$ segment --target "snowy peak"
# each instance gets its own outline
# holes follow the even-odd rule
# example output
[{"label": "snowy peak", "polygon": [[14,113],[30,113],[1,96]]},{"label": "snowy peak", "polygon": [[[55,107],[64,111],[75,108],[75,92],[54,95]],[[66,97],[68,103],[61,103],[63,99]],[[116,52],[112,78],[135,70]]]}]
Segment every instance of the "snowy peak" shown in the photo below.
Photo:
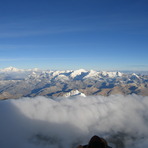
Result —
[{"label": "snowy peak", "polygon": [[29,75],[28,76],[25,80],[40,80],[40,76],[35,72],[33,72]]},{"label": "snowy peak", "polygon": [[77,90],[72,90],[69,92],[64,94],[63,96],[66,97],[72,97],[77,96],[86,97],[86,95],[85,94],[80,92]]},{"label": "snowy peak", "polygon": [[[57,71],[53,71],[47,70],[43,71],[38,69],[39,68],[29,69],[20,69],[13,67],[7,67],[9,68],[1,69],[0,72],[7,73],[17,73],[21,72],[19,73],[24,73],[26,72],[30,74],[34,75],[33,71],[34,72],[38,74],[45,72],[46,72],[46,77],[47,75],[49,76],[61,78],[69,79],[69,78],[77,80],[78,79],[96,78],[105,77],[111,77],[109,78],[117,77],[121,77],[122,75],[122,73],[118,72],[108,72],[104,71],[100,72],[92,70],[88,71],[84,69],[74,70]],[[139,77],[135,74],[132,75],[138,78]]]},{"label": "snowy peak", "polygon": [[137,74],[133,73],[131,76],[131,78],[132,80],[137,79],[139,79],[139,76]]},{"label": "snowy peak", "polygon": [[102,78],[104,79],[105,77],[105,79],[109,78],[122,77],[123,74],[119,72],[105,72],[107,71],[100,72],[92,70],[88,71],[87,71],[83,69],[78,69],[80,70],[73,70],[57,71],[29,71],[30,75],[29,74],[29,79],[32,78],[42,79],[46,79],[51,80],[64,82],[66,81],[81,80],[90,79],[97,80]]},{"label": "snowy peak", "polygon": [[116,75],[120,77],[123,75],[121,72],[116,72]]},{"label": "snowy peak", "polygon": [[92,70],[91,69],[83,79],[92,78],[100,77],[99,76],[99,72]]},{"label": "snowy peak", "polygon": [[111,77],[109,78],[117,77],[121,77],[122,75],[122,73],[118,72],[112,72],[102,71],[101,74],[103,77]]},{"label": "snowy peak", "polygon": [[134,73],[126,74],[127,73],[100,71],[95,71],[93,70],[87,71],[83,69],[75,70],[54,71],[46,70],[42,71],[37,69],[31,70],[23,70],[12,67],[3,69],[3,73],[0,69],[0,84],[1,88],[0,99],[17,98],[27,96],[39,96],[58,97],[63,96],[67,97],[74,96],[81,96],[83,97],[93,95],[101,95],[106,96],[114,94],[125,94],[125,95],[133,93],[143,95],[148,95],[148,75],[138,75]]},{"label": "snowy peak", "polygon": [[58,76],[59,75],[68,73],[68,71],[53,71],[52,74],[52,76]]},{"label": "snowy peak", "polygon": [[10,67],[2,69],[1,68],[1,72],[17,72],[24,71],[22,69],[18,69],[14,67]]},{"label": "snowy peak", "polygon": [[83,69],[78,69],[80,70],[76,70],[72,72],[70,76],[73,78],[75,78],[77,76],[81,75],[82,73],[86,73],[87,71]]},{"label": "snowy peak", "polygon": [[37,68],[29,69],[20,69],[13,67],[6,67],[8,68],[0,69],[0,72],[5,72],[3,73],[8,72],[32,72],[32,71],[36,72],[41,71]]}]

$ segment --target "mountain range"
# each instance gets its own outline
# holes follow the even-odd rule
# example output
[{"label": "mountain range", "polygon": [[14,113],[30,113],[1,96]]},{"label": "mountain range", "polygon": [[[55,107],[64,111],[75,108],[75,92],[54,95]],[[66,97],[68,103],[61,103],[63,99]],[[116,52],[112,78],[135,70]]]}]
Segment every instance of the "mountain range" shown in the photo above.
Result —
[{"label": "mountain range", "polygon": [[16,99],[22,97],[30,97],[41,96],[54,97],[65,96],[63,97],[72,96],[77,96],[77,95],[85,97],[91,95],[100,95],[107,96],[115,94],[121,94],[126,95],[135,93],[139,95],[148,96],[148,75],[139,74],[135,73],[127,73],[117,71],[115,72],[102,71],[88,70],[81,69],[77,70],[65,70],[61,71],[55,70],[56,71],[48,70],[41,70],[36,68],[32,69],[18,69],[13,67],[9,67],[4,69],[0,69],[0,99]]}]

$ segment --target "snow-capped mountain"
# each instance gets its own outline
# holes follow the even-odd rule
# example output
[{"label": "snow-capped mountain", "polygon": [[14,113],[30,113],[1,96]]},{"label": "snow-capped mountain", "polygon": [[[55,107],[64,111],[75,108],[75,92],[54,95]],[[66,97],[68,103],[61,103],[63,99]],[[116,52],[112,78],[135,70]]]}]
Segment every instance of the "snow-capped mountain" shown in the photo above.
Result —
[{"label": "snow-capped mountain", "polygon": [[64,96],[79,95],[83,96],[92,95],[102,95],[107,96],[113,94],[125,94],[125,95],[133,93],[143,95],[148,95],[148,75],[139,75],[134,73],[128,74],[120,72],[97,71],[93,70],[86,70],[82,69],[76,70],[52,71],[48,70],[30,69],[27,70],[14,68],[13,66],[8,68],[2,69],[0,71],[0,99],[17,98],[25,96],[35,96],[40,95],[53,97]]},{"label": "snow-capped mountain", "polygon": [[27,72],[32,71],[30,72],[35,71],[36,71],[36,72],[41,70],[37,68],[29,69],[19,69],[11,66],[3,69],[0,69],[0,72],[4,72],[2,73],[9,72]]},{"label": "snow-capped mountain", "polygon": [[2,69],[1,68],[0,72],[18,72],[25,71],[23,69],[19,69],[14,67],[10,67]]},{"label": "snow-capped mountain", "polygon": [[71,90],[71,91],[64,94],[63,96],[66,97],[70,97],[77,96],[86,97],[86,95],[85,94],[80,92],[77,90]]},{"label": "snow-capped mountain", "polygon": [[72,71],[72,73],[70,75],[71,78],[76,78],[76,77],[81,75],[87,73],[87,71],[83,69],[79,69],[79,70]]}]

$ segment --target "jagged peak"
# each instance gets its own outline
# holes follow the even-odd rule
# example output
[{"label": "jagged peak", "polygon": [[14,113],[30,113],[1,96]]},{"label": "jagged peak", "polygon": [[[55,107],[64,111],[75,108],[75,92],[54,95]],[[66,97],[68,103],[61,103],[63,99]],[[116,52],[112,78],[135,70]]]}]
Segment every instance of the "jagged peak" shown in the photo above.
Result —
[{"label": "jagged peak", "polygon": [[133,73],[132,72],[132,77],[140,78],[139,77],[137,74]]},{"label": "jagged peak", "polygon": [[81,73],[85,73],[88,72],[84,69],[77,69],[79,70],[74,70],[71,74],[70,76],[73,78],[77,76],[83,74]]}]

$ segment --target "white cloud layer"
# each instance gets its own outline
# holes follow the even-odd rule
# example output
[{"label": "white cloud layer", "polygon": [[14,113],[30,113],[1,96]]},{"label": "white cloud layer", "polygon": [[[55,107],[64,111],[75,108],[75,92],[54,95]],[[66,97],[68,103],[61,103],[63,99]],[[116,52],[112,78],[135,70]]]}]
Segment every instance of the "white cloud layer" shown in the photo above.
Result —
[{"label": "white cloud layer", "polygon": [[124,96],[120,95],[114,95],[107,97],[100,96],[92,97],[86,97],[58,98],[54,100],[49,98],[42,97],[30,98],[23,98],[16,100],[10,100],[0,101],[0,148],[10,148],[14,147],[19,148],[70,148],[75,147],[79,144],[87,144],[92,135],[98,135],[106,138],[110,145],[114,147],[127,148],[148,148],[148,97],[133,95]]}]

